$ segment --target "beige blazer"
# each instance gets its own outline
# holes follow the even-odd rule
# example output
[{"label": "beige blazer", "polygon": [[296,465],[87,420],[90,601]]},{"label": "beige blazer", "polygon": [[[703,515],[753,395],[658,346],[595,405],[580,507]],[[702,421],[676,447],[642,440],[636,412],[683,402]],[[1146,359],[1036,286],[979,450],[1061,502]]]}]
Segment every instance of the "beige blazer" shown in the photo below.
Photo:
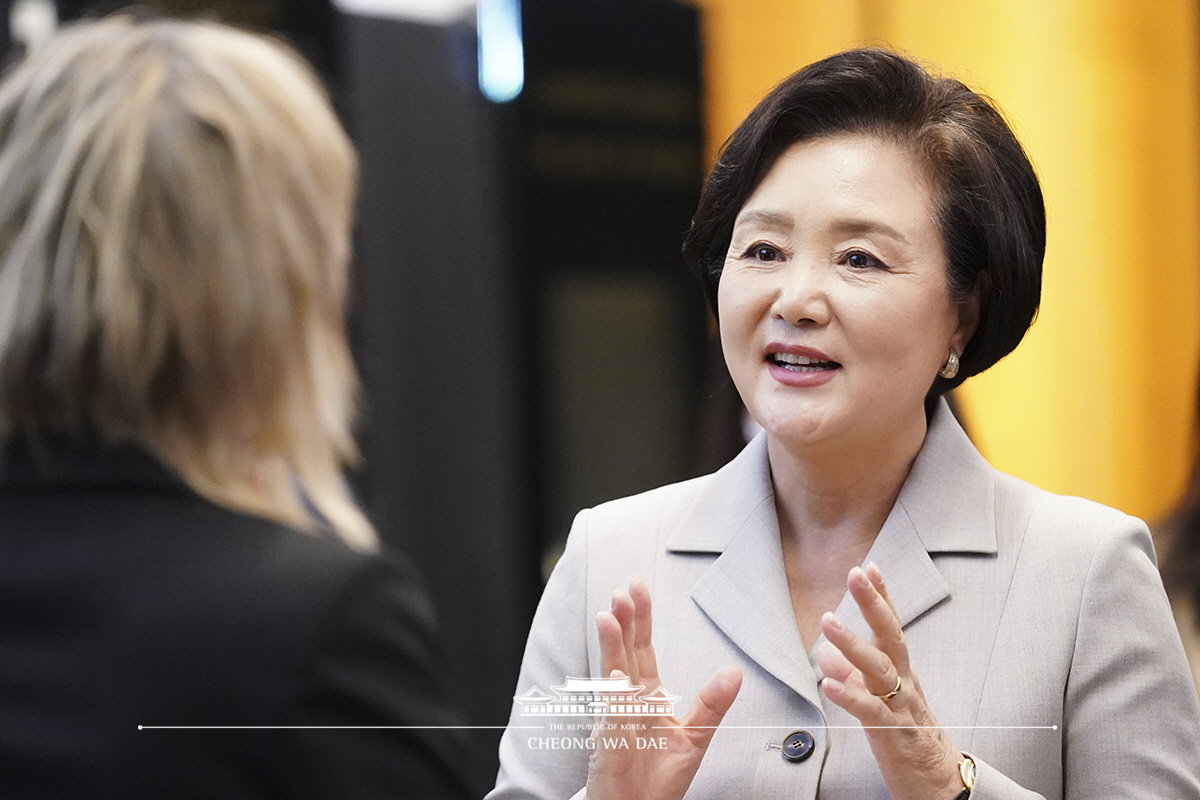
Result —
[{"label": "beige blazer", "polygon": [[[958,747],[974,755],[980,770],[972,800],[1145,798],[1149,800],[1200,799],[1200,710],[1143,522],[1083,499],[1055,496],[992,470],[942,404],[935,413],[926,440],[894,507],[866,558],[879,563],[900,614],[913,664],[933,711]],[[654,593],[655,642],[664,685],[685,709],[704,680],[724,664],[740,664],[744,686],[713,742],[688,795],[688,799],[821,798],[825,800],[888,800],[888,794],[858,722],[823,697],[816,659],[802,646],[789,601],[764,438],[760,436],[718,473],[588,509],[578,514],[563,555],[548,583],[530,632],[517,694],[536,689],[549,696],[570,677],[599,676],[595,613],[608,607],[611,592],[640,575]],[[517,703],[501,745],[501,771],[489,800],[561,800],[581,792],[587,771],[586,717],[532,717]],[[804,762],[785,761],[778,746],[789,731],[808,730],[817,741],[814,754]],[[864,636],[869,632],[848,595],[837,609],[838,617]]]}]

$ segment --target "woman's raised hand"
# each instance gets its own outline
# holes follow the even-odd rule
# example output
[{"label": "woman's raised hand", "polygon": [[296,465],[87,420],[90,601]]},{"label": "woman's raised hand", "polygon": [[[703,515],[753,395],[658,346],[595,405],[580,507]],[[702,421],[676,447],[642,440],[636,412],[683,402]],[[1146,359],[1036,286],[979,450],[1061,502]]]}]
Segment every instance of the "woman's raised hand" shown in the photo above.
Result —
[{"label": "woman's raised hand", "polygon": [[818,650],[818,660],[825,677],[822,686],[826,697],[861,721],[869,743],[893,800],[953,800],[963,789],[958,763],[963,757],[931,713],[916,676],[911,670],[898,614],[887,593],[879,568],[872,562],[865,570],[855,566],[848,575],[848,587],[873,635],[873,642],[867,642],[843,626],[831,612],[824,615],[820,626],[827,639]]},{"label": "woman's raised hand", "polygon": [[[741,686],[742,675],[739,667],[731,665],[719,670],[701,689],[683,716],[638,716],[598,717],[592,734],[595,746],[590,757],[587,790],[588,800],[676,800],[686,793],[716,729],[733,702]],[[618,590],[613,596],[611,611],[601,611],[596,618],[601,652],[601,674],[607,677],[628,676],[632,685],[644,687],[643,696],[661,687],[652,641],[651,602],[649,590],[640,579],[633,580],[628,592]]]}]

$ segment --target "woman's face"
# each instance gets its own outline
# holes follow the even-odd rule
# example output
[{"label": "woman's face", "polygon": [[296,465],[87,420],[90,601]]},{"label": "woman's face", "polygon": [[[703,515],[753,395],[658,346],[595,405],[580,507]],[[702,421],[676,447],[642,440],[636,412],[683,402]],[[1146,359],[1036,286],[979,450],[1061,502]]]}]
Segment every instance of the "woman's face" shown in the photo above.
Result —
[{"label": "woman's face", "polygon": [[924,398],[952,348],[960,355],[974,328],[974,309],[962,314],[948,292],[944,246],[935,221],[930,190],[918,163],[898,145],[866,135],[844,135],[798,143],[783,153],[742,208],[736,220],[718,291],[721,340],[730,373],[752,416],[779,442],[800,447],[828,441],[886,443],[879,438],[924,429]]}]

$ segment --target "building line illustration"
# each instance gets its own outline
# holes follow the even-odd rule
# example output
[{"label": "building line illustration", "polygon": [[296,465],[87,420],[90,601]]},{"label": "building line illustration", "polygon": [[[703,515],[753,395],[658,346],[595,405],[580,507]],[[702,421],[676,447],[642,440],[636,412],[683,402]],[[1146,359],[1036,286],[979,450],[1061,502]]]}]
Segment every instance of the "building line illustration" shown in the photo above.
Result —
[{"label": "building line illustration", "polygon": [[553,687],[556,697],[545,694],[536,685],[524,694],[514,696],[514,700],[521,704],[521,715],[526,716],[592,716],[596,715],[621,716],[673,715],[673,704],[681,698],[669,694],[661,686],[643,696],[644,686],[633,686],[627,676],[618,678],[604,678],[596,679],[567,677],[563,686]]}]

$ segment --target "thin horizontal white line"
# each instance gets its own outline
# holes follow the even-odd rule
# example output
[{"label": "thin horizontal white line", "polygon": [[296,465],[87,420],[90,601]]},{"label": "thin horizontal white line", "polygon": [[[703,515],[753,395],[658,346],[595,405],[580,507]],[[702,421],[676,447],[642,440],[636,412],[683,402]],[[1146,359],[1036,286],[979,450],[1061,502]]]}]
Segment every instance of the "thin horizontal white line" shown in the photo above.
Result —
[{"label": "thin horizontal white line", "polygon": [[711,728],[753,730],[770,730],[799,729],[810,728],[816,730],[894,729],[932,729],[955,730],[1058,730],[1058,725],[1044,726],[908,726],[904,725],[890,726],[825,726],[801,724],[796,726],[779,725],[767,726],[743,726],[729,725],[707,726],[652,726],[653,729],[669,729],[677,727],[686,727],[692,729],[706,729]]},{"label": "thin horizontal white line", "polygon": [[[138,725],[138,730],[507,730],[545,730],[547,726],[506,726],[502,725],[480,726],[387,726],[337,725],[228,725]],[[708,726],[651,726],[651,729],[670,729],[678,727],[701,729],[776,730],[810,728],[816,730],[897,729],[988,730],[1058,730],[1058,725],[1044,726],[823,726],[801,724],[797,725],[747,726],[728,725]]]},{"label": "thin horizontal white line", "polygon": [[506,726],[502,725],[490,726],[392,726],[386,725],[374,726],[352,725],[159,725],[138,725],[138,730],[439,730],[443,729],[448,730],[461,729],[466,730],[489,729],[503,730],[509,728],[543,730],[545,726]]}]

